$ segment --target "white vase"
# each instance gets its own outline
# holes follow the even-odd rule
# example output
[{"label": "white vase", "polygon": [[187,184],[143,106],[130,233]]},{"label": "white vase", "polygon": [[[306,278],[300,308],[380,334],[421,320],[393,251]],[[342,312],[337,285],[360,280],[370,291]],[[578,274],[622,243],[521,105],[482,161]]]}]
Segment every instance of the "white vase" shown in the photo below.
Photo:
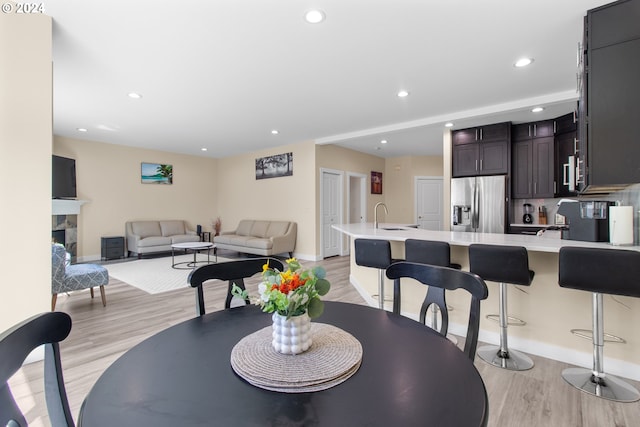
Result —
[{"label": "white vase", "polygon": [[277,352],[284,354],[299,354],[309,349],[312,343],[311,332],[311,320],[307,313],[289,318],[274,312],[272,316],[272,345]]}]

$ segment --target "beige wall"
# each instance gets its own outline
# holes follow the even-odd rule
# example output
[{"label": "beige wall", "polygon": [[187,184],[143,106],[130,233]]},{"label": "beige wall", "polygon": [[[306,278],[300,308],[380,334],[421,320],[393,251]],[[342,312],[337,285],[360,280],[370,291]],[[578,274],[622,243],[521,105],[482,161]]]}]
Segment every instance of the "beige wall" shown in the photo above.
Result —
[{"label": "beige wall", "polygon": [[[332,145],[318,145],[316,148],[316,174],[318,178],[315,189],[318,206],[320,202],[320,169],[324,168],[339,171],[344,173],[343,185],[343,216],[342,221],[346,223],[348,205],[346,200],[348,192],[347,188],[349,181],[346,176],[348,172],[361,174],[366,176],[366,198],[367,220],[373,221],[373,209],[376,203],[385,201],[384,186],[382,195],[371,194],[370,189],[370,175],[371,171],[376,171],[383,172],[383,181],[385,160],[382,158]],[[320,258],[323,249],[320,246],[321,221],[319,209],[316,213],[316,237],[317,241],[316,252]],[[348,248],[348,240],[346,236],[343,237],[343,248]]]},{"label": "beige wall", "polygon": [[415,176],[441,177],[443,174],[443,158],[440,156],[406,156],[387,159],[383,176],[383,190],[384,200],[389,212],[388,218],[385,222],[404,223],[413,223],[415,220]]},{"label": "beige wall", "polygon": [[[53,150],[54,154],[76,159],[76,166],[78,199],[89,201],[82,206],[78,221],[78,260],[98,259],[100,255],[100,236],[125,236],[125,221],[152,219],[184,219],[194,231],[197,224],[201,224],[204,230],[212,230],[212,222],[219,214],[219,207],[217,189],[218,181],[217,168],[218,160],[202,157],[135,148],[118,145],[55,137]],[[173,164],[174,176],[173,185],[141,184],[141,162]]]},{"label": "beige wall", "polygon": [[38,14],[27,15],[0,13],[0,158],[2,162],[0,169],[0,198],[2,205],[0,212],[0,222],[3,226],[3,243],[0,247],[0,257],[3,261],[0,270],[0,284],[2,291],[0,302],[0,331],[16,323],[35,314],[49,310],[51,297],[51,251],[50,247],[51,209],[50,197],[52,114],[52,65],[51,61],[52,21],[50,17]]},{"label": "beige wall", "polygon": [[[373,218],[373,208],[377,202],[385,202],[385,193],[383,185],[383,194],[379,195],[370,193],[370,175],[371,171],[383,172],[383,179],[384,181],[385,159],[333,145],[319,145],[316,147],[317,155],[317,162],[318,178],[321,168],[331,169],[347,173],[348,172],[363,174],[367,176],[367,218]],[[347,193],[346,186],[348,183],[345,176],[344,184],[345,184],[344,192],[345,198]],[[319,179],[316,191],[319,200],[320,194]],[[344,205],[346,210],[346,200],[344,200]],[[319,222],[319,211],[318,213],[318,224]]]},{"label": "beige wall", "polygon": [[[303,259],[312,259],[316,253],[316,224],[317,200],[315,195],[316,181],[316,164],[315,146],[313,142],[304,142],[298,144],[282,146],[244,154],[219,160],[217,177],[218,211],[221,218],[223,231],[234,230],[241,219],[287,220],[297,222],[298,234],[295,255]],[[255,180],[255,158],[286,153],[293,152],[293,176]]]},{"label": "beige wall", "polygon": [[[443,156],[407,156],[386,159],[332,145],[317,145],[316,152],[318,175],[321,168],[331,169],[345,173],[343,195],[344,217],[342,221],[346,221],[348,205],[347,196],[347,188],[349,184],[346,174],[350,172],[366,175],[367,183],[366,195],[367,221],[372,223],[374,216],[374,208],[377,202],[386,203],[389,215],[385,218],[384,214],[381,210],[379,214],[381,222],[414,223],[415,217],[414,189],[416,176],[426,176],[439,177],[443,175]],[[379,195],[370,193],[370,175],[371,171],[383,172],[383,193]],[[317,253],[321,255],[320,240],[320,213],[318,212],[316,221],[318,225],[316,232],[318,242]],[[320,191],[319,179],[316,188],[319,203]],[[348,248],[346,236],[343,247]]]}]

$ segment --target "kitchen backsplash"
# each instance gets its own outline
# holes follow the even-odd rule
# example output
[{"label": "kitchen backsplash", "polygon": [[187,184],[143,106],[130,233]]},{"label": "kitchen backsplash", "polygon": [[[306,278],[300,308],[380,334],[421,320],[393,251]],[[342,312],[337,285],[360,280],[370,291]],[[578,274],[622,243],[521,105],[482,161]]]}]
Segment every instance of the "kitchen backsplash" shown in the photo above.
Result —
[{"label": "kitchen backsplash", "polygon": [[[533,224],[540,224],[538,213],[541,206],[545,206],[547,221],[547,225],[555,225],[555,215],[558,209],[558,203],[562,198],[554,198],[550,199],[519,199],[511,201],[510,220],[510,224],[522,224],[525,211],[523,206],[526,202],[532,205]],[[584,200],[594,200],[617,201],[622,205],[626,206],[630,205],[634,207],[634,244],[639,245],[640,205],[640,184],[635,184],[625,189],[608,195],[576,197],[571,199]]]}]

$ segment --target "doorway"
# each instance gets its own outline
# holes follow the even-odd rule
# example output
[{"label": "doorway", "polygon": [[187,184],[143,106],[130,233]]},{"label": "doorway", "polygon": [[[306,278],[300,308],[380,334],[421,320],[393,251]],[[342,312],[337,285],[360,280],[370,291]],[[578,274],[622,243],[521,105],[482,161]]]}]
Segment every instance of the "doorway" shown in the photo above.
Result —
[{"label": "doorway", "polygon": [[421,177],[415,177],[415,201],[416,211],[415,220],[418,228],[428,230],[443,230],[443,181],[442,177]]},{"label": "doorway", "polygon": [[343,192],[343,172],[334,170],[321,168],[320,192],[321,234],[320,232],[321,250],[321,256],[323,259],[328,257],[341,255],[341,233],[331,227],[335,224],[342,224],[343,210],[342,206]]}]

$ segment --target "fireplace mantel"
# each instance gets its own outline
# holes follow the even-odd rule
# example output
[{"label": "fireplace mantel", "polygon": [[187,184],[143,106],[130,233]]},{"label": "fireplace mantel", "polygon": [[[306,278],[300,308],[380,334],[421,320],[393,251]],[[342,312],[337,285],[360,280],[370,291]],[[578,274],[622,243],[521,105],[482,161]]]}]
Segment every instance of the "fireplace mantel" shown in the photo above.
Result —
[{"label": "fireplace mantel", "polygon": [[52,215],[76,215],[80,213],[80,209],[82,205],[89,201],[83,200],[54,199],[52,199]]}]

